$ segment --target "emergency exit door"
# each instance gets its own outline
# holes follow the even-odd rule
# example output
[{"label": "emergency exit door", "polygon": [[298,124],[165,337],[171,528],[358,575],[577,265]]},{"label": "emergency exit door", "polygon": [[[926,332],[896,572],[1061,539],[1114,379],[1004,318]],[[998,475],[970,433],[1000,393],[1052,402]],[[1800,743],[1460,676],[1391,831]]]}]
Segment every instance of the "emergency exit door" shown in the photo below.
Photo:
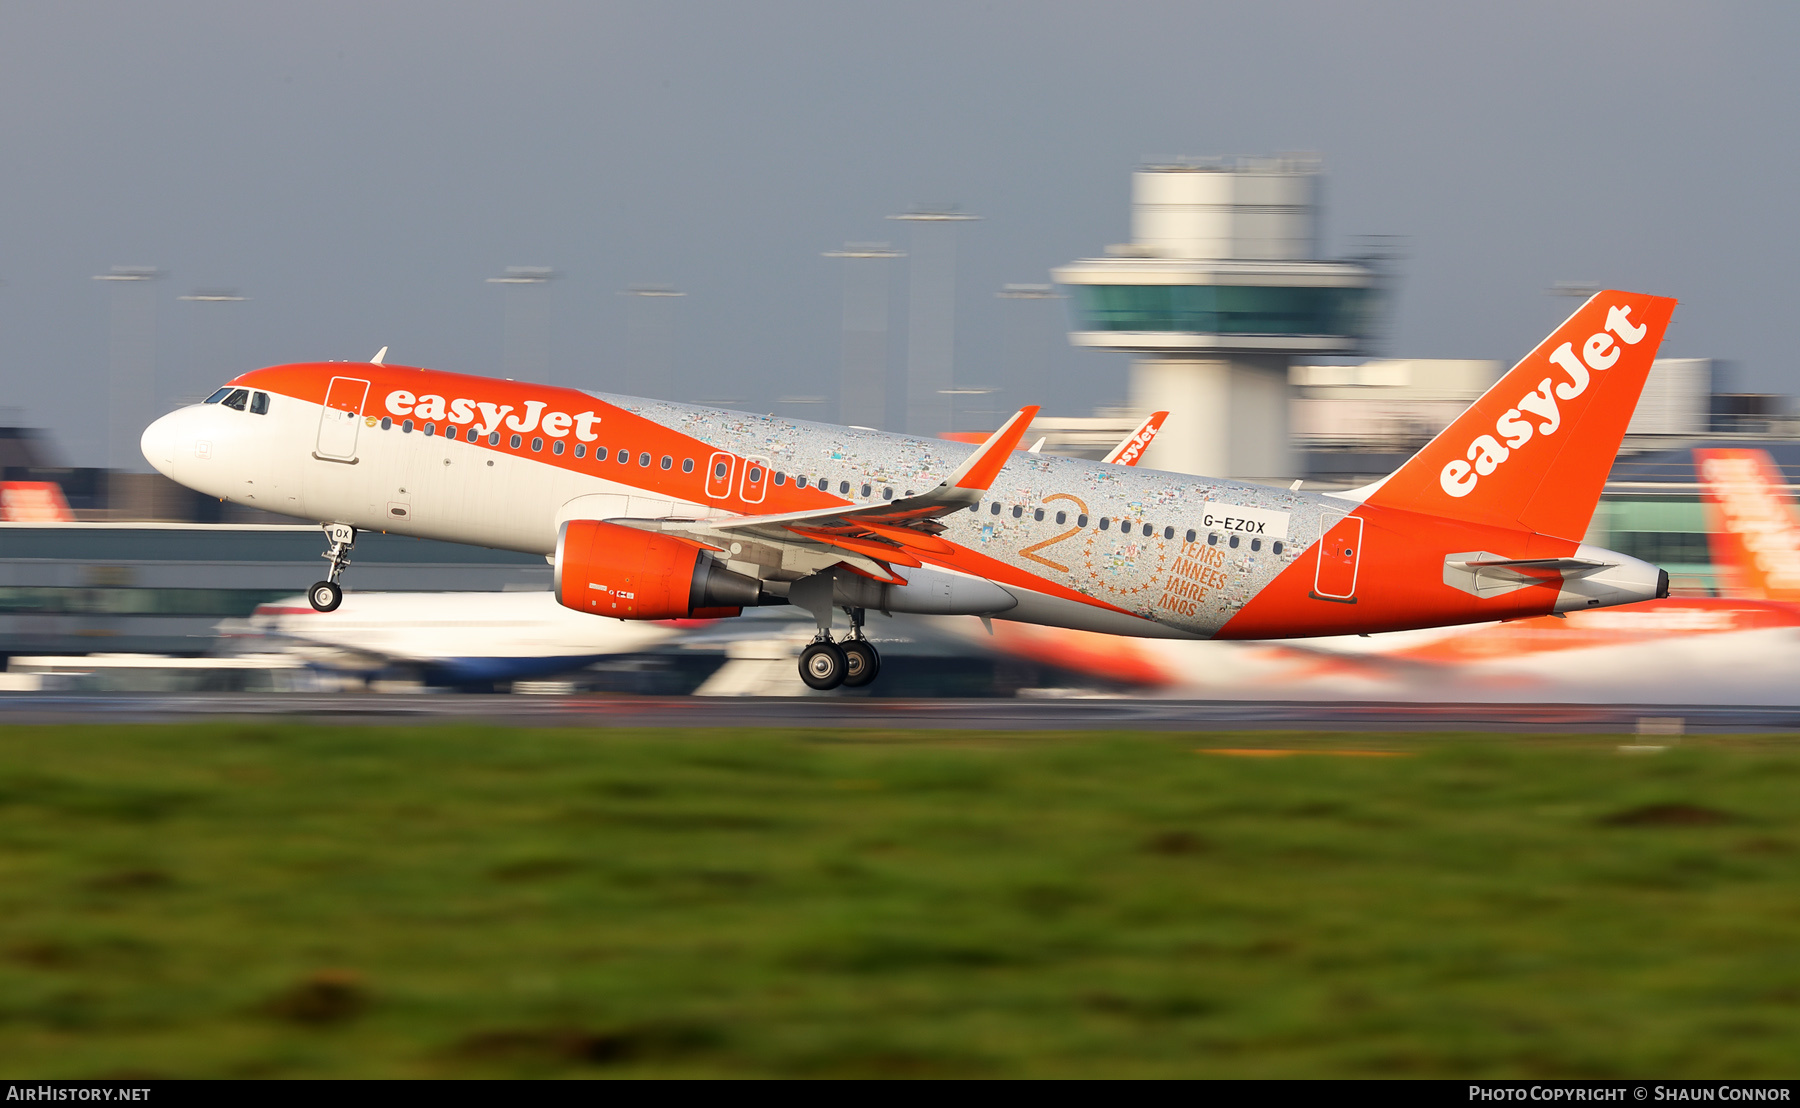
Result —
[{"label": "emergency exit door", "polygon": [[1363,520],[1356,516],[1346,516],[1328,526],[1321,537],[1313,591],[1316,598],[1343,602],[1354,602],[1362,544]]},{"label": "emergency exit door", "polygon": [[712,500],[723,500],[729,498],[731,494],[733,472],[736,462],[735,456],[726,452],[714,452],[709,460],[705,486],[706,496]]},{"label": "emergency exit door", "polygon": [[361,379],[334,377],[329,385],[317,435],[315,457],[325,460],[353,462],[356,456],[358,428],[370,382]]}]

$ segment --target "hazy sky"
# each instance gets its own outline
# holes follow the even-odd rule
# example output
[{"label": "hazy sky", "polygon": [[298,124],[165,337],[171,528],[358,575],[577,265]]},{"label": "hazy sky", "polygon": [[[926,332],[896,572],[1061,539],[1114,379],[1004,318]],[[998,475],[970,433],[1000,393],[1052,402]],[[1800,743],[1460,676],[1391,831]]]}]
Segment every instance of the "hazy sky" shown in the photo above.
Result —
[{"label": "hazy sky", "polygon": [[[921,203],[955,203],[986,218],[958,230],[958,383],[995,383],[1005,370],[1005,311],[1036,312],[1056,374],[1045,399],[1068,415],[1124,398],[1125,360],[1063,345],[1063,306],[995,299],[1004,282],[1047,282],[1050,267],[1127,238],[1129,171],[1148,158],[1311,150],[1326,160],[1329,248],[1364,234],[1403,235],[1408,253],[1389,352],[1402,356],[1517,358],[1573,306],[1544,292],[1555,281],[1595,281],[1682,298],[1664,353],[1737,359],[1746,389],[1800,391],[1791,344],[1799,285],[1800,5],[1620,3],[820,3],[128,3],[0,2],[0,402],[51,428],[75,465],[102,461],[111,286],[90,279],[114,265],[159,266],[157,364],[163,398],[202,392],[228,368],[313,358],[362,359],[388,344],[392,361],[480,373],[501,372],[504,289],[483,282],[509,265],[553,265],[551,376],[560,383],[656,394],[631,337],[631,284],[674,284],[674,357],[682,370],[766,410],[782,395],[835,393],[841,346],[841,264],[819,256],[848,240],[906,242],[906,227],[882,218]],[[178,301],[180,295],[221,286],[252,298],[228,307]],[[903,362],[905,270],[895,268],[895,371]]]}]

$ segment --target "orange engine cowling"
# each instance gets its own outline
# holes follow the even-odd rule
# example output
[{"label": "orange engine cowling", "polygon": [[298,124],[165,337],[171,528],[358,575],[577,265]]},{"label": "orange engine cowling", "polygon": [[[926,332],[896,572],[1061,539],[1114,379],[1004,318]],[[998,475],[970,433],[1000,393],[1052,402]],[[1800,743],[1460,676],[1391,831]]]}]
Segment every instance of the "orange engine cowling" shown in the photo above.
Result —
[{"label": "orange engine cowling", "polygon": [[623,619],[654,620],[685,618],[716,618],[739,615],[743,606],[757,605],[761,588],[755,579],[725,569],[711,552],[689,541],[597,520],[569,520],[560,528],[554,563],[555,589],[560,604],[575,610]]}]

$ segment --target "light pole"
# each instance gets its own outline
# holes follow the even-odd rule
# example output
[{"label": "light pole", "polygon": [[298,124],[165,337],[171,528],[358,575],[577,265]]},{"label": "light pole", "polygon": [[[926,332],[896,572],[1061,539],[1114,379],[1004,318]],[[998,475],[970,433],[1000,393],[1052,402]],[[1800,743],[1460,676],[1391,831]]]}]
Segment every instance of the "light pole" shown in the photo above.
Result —
[{"label": "light pole", "polygon": [[1003,363],[1005,402],[1014,408],[1030,403],[1049,405],[1052,399],[1047,395],[1049,347],[1053,332],[1043,319],[1043,302],[1062,299],[1051,284],[1009,283],[996,293],[996,298],[1018,303],[1017,307],[1005,311],[1003,325]]},{"label": "light pole", "polygon": [[843,259],[843,340],[838,419],[845,424],[882,429],[887,427],[888,260],[906,256],[885,243],[851,243],[840,250],[823,252],[825,257]]},{"label": "light pole", "polygon": [[955,398],[959,396],[981,396],[988,395],[998,392],[998,388],[990,387],[963,387],[938,390],[940,395],[946,397],[946,416],[948,423],[946,430],[955,431]]},{"label": "light pole", "polygon": [[[214,390],[218,384],[234,376],[238,356],[235,312],[222,308],[196,308],[189,321],[190,345],[190,380],[180,383],[173,398],[176,402],[194,402]],[[178,297],[178,301],[200,305],[225,305],[245,302],[248,298],[238,294],[237,289],[197,289],[192,292]]]},{"label": "light pole", "polygon": [[910,434],[932,436],[946,429],[950,412],[944,398],[954,382],[955,229],[958,224],[982,218],[950,206],[917,208],[911,212],[887,217],[912,224],[910,269],[907,404],[906,430]]},{"label": "light pole", "polygon": [[675,304],[686,293],[670,284],[635,284],[620,294],[631,298],[631,308],[628,320],[628,371],[632,376],[631,387],[619,390],[659,396],[672,400],[694,400],[678,378],[674,349]]},{"label": "light pole", "polygon": [[547,285],[561,274],[548,267],[530,266],[508,266],[500,276],[486,278],[486,283],[504,286],[503,375],[511,379],[550,383],[550,303]]},{"label": "light pole", "polygon": [[144,461],[137,444],[143,427],[149,422],[156,397],[155,312],[154,283],[166,274],[154,266],[115,266],[107,273],[93,276],[94,280],[112,283],[108,428],[105,454],[108,467],[114,470],[142,470]]}]

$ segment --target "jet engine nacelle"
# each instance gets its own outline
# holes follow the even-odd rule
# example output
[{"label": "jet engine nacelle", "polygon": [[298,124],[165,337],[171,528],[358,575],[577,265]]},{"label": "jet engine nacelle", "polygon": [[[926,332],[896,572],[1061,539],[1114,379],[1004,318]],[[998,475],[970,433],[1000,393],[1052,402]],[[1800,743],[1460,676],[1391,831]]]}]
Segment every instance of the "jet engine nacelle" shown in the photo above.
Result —
[{"label": "jet engine nacelle", "polygon": [[622,619],[655,620],[686,618],[718,618],[739,615],[743,607],[757,605],[760,591],[757,580],[725,569],[710,551],[682,539],[596,520],[570,520],[561,524],[554,561],[555,592],[561,604],[574,610]]}]

